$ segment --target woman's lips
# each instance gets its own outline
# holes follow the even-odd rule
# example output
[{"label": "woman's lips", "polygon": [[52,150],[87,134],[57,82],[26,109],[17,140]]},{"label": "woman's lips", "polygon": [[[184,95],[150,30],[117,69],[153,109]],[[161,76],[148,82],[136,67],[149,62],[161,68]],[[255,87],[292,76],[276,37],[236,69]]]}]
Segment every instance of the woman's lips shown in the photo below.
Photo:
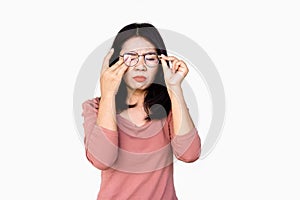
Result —
[{"label": "woman's lips", "polygon": [[136,76],[132,78],[134,79],[134,80],[138,82],[144,82],[147,78],[144,76]]}]

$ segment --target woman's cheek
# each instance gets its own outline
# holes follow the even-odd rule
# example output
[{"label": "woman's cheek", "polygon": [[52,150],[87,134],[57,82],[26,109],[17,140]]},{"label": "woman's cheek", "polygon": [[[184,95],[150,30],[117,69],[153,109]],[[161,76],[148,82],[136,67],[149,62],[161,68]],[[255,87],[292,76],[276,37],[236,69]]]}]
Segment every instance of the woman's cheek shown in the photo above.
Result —
[{"label": "woman's cheek", "polygon": [[124,74],[123,76],[123,80],[127,86],[128,85],[130,84],[129,79],[129,78],[128,74]]}]

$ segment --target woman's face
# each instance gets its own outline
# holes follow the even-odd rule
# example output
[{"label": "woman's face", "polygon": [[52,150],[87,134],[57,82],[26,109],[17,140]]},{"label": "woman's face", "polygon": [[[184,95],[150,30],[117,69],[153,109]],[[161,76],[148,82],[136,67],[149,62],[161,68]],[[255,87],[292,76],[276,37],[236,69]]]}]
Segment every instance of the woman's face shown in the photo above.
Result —
[{"label": "woman's face", "polygon": [[[148,67],[145,63],[144,56],[140,56],[139,55],[137,64],[132,67],[128,67],[128,68],[123,77],[123,79],[126,84],[128,89],[133,90],[143,90],[150,86],[150,84],[154,81],[156,74],[158,70],[158,64],[153,67]],[[156,53],[155,46],[147,40],[142,37],[135,37],[128,39],[123,45],[120,55],[122,55],[125,53],[136,53],[140,55],[142,55],[148,53]]]}]

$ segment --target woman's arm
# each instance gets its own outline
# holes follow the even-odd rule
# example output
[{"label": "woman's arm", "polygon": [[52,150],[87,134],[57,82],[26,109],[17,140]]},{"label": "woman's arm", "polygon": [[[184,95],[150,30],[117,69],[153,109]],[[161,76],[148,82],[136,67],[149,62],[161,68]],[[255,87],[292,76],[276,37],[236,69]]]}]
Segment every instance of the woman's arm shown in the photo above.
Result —
[{"label": "woman's arm", "polygon": [[[171,101],[172,110],[173,114],[174,130],[175,135],[181,135],[185,134],[195,127],[189,113],[183,94],[181,84],[183,80],[188,73],[188,68],[186,64],[182,61],[173,56],[169,56],[161,55],[161,60],[163,68],[165,81]],[[172,65],[171,69],[167,64],[167,60],[171,62]]]},{"label": "woman's arm", "polygon": [[107,95],[100,98],[99,108],[98,109],[99,111],[97,117],[97,125],[102,127],[113,131],[117,131],[116,115],[115,96],[116,95],[111,95],[109,96]]},{"label": "woman's arm", "polygon": [[124,64],[122,56],[113,66],[109,67],[109,60],[113,53],[113,49],[105,56],[100,77],[101,97],[97,121],[97,125],[113,131],[117,131],[116,115],[115,96],[117,92],[124,73],[128,67]]},{"label": "woman's arm", "polygon": [[181,86],[173,86],[175,87],[170,87],[168,88],[171,101],[171,104],[173,116],[173,120],[174,132],[175,135],[182,135],[186,134],[191,130],[195,128],[194,124],[190,115],[184,98],[183,93]]},{"label": "woman's arm", "polygon": [[97,168],[101,170],[105,170],[112,166],[117,158],[118,154],[118,132],[107,129],[98,125],[97,124],[99,102],[98,98],[94,98],[93,100],[89,100],[85,101],[82,105],[83,110],[82,115],[84,119],[83,128],[84,126],[84,143],[86,152],[86,156],[89,161]]},{"label": "woman's arm", "polygon": [[[162,55],[161,58],[164,74],[165,79],[168,91],[171,101],[172,113],[172,117],[168,120],[172,120],[168,123],[171,125],[171,130],[172,146],[175,154],[177,158],[183,161],[188,162],[192,162],[198,159],[200,155],[201,147],[201,141],[188,110],[184,97],[182,89],[181,84],[183,80],[189,71],[187,66],[182,60],[178,60],[177,58],[172,56],[168,57]],[[172,68],[169,68],[166,62],[170,60],[172,64]]]},{"label": "woman's arm", "polygon": [[201,140],[197,130],[194,125],[183,98],[184,106],[180,105],[180,100],[172,99],[172,111],[168,118],[168,122],[171,138],[171,143],[174,155],[180,160],[186,162],[193,162],[197,160],[200,156],[201,150]]},{"label": "woman's arm", "polygon": [[112,166],[116,160],[118,156],[118,137],[116,117],[115,96],[117,92],[123,75],[127,67],[124,63],[122,58],[116,63],[113,66],[109,67],[109,60],[113,53],[113,49],[105,56],[103,63],[100,77],[101,95],[101,99],[94,99],[90,101],[83,103],[84,130],[85,132],[85,142],[86,154],[89,161],[96,167],[102,170],[106,169]]}]

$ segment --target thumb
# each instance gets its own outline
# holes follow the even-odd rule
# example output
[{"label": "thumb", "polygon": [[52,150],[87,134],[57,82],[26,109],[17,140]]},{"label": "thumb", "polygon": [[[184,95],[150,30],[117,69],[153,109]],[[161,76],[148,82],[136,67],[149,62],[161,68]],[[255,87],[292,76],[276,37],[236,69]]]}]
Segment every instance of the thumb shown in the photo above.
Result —
[{"label": "thumb", "polygon": [[166,56],[162,54],[161,57],[161,61],[164,74],[167,75],[170,73],[170,69],[168,65],[167,66],[167,61],[164,59]]}]

